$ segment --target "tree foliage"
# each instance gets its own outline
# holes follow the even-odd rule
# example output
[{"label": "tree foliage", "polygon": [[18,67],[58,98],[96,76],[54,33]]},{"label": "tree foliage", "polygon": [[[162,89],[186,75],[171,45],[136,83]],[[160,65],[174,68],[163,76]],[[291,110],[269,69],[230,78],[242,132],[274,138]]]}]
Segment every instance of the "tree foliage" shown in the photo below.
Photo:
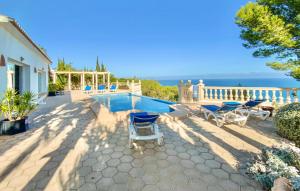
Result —
[{"label": "tree foliage", "polygon": [[161,99],[165,100],[174,101],[174,102],[178,100],[178,90],[176,86],[161,86],[158,81],[152,80],[142,80],[142,91],[143,95]]},{"label": "tree foliage", "polygon": [[97,72],[101,72],[101,69],[99,63],[98,57],[97,55],[96,66],[96,70]]},{"label": "tree foliage", "polygon": [[297,79],[300,79],[300,25],[300,0],[258,0],[255,2],[249,2],[239,10],[236,16],[236,23],[241,29],[241,37],[245,42],[243,46],[250,49],[250,48],[255,49],[252,56],[259,57],[269,57],[276,58],[276,61],[267,63],[267,65],[276,70],[287,70],[291,76]]}]

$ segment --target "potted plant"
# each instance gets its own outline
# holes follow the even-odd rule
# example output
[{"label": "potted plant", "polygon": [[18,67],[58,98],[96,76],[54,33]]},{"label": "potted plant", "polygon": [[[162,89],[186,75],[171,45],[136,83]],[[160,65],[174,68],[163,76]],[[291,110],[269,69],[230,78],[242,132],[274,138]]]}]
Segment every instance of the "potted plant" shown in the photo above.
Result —
[{"label": "potted plant", "polygon": [[48,89],[48,96],[56,96],[57,86],[56,84],[50,83],[49,82]]},{"label": "potted plant", "polygon": [[25,92],[21,95],[18,94],[15,90],[11,89],[10,89],[5,92],[4,96],[1,100],[0,105],[0,114],[4,116],[4,119],[0,121],[0,134],[14,134],[26,131],[27,128],[28,130],[28,114],[36,108],[37,104],[34,103],[34,99],[35,95],[33,93],[29,92]]},{"label": "potted plant", "polygon": [[56,84],[57,86],[57,90],[59,94],[60,95],[64,95],[64,84],[62,83],[58,83]]}]

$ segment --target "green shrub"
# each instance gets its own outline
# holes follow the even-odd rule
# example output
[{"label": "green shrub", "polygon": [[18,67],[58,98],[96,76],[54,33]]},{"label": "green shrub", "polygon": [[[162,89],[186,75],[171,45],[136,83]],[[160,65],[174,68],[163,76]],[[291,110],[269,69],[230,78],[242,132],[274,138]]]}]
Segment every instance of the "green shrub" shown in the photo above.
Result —
[{"label": "green shrub", "polygon": [[274,122],[277,129],[279,135],[292,141],[299,147],[300,145],[300,103],[292,103],[281,107],[277,113],[274,118]]},{"label": "green shrub", "polygon": [[178,99],[178,88],[175,86],[161,86],[158,81],[152,80],[142,80],[142,91],[143,95],[152,97],[165,100],[176,102]]},{"label": "green shrub", "polygon": [[58,88],[57,89],[57,85],[53,83],[49,83],[48,87],[48,91],[51,92],[56,92]]}]

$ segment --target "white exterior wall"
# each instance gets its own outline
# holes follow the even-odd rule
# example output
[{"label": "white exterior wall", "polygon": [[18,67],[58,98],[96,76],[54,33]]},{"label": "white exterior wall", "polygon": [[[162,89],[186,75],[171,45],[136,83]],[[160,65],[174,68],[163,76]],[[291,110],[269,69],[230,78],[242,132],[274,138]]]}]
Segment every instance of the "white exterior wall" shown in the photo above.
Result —
[{"label": "white exterior wall", "polygon": [[[38,95],[38,72],[41,71],[44,73],[43,88],[42,92],[46,93],[48,89],[48,65],[51,62],[45,58],[16,28],[9,23],[0,23],[0,54],[4,55],[6,62],[6,67],[0,67],[0,96],[1,98],[7,87],[7,68],[9,63],[15,64],[9,61],[9,58],[19,61],[22,56],[25,59],[21,62],[25,65],[22,68],[23,72],[21,78],[21,84],[22,90],[29,90]],[[37,72],[34,72],[34,68],[36,68]]]}]

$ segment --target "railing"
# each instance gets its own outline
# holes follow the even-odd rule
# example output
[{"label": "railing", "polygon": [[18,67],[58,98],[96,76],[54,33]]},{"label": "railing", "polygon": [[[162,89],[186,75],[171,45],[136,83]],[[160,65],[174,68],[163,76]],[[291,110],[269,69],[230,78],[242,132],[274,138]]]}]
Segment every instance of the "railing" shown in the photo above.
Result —
[{"label": "railing", "polygon": [[209,86],[205,86],[201,79],[198,84],[194,85],[189,80],[187,84],[185,84],[181,81],[178,86],[179,88],[179,102],[184,103],[198,102],[205,101],[246,101],[252,99],[265,99],[267,103],[274,104],[281,104],[279,105],[295,102],[299,102],[300,96],[300,88],[287,88],[265,87],[225,87]]},{"label": "railing", "polygon": [[141,85],[141,81],[139,79],[138,83],[135,83],[135,82],[133,79],[131,83],[130,82],[130,85],[128,80],[127,84],[129,84],[129,85],[131,93],[137,94],[138,95],[142,95]]}]

